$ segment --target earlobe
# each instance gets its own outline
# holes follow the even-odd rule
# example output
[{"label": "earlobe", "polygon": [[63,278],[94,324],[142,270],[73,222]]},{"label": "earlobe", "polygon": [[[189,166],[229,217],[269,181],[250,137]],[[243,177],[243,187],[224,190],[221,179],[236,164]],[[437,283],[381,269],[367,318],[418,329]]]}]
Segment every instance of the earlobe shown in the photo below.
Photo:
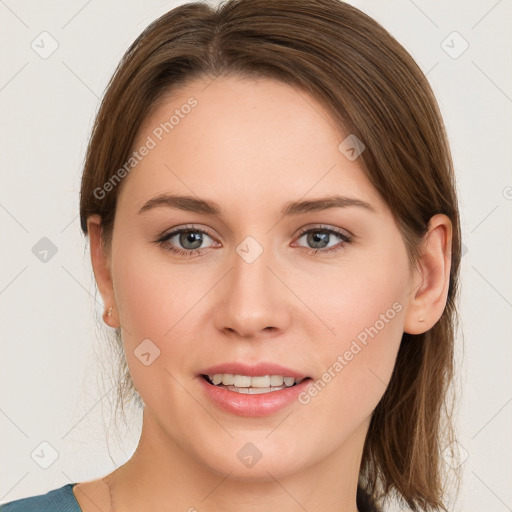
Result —
[{"label": "earlobe", "polygon": [[449,218],[443,214],[436,214],[430,219],[428,231],[424,239],[421,251],[421,255],[410,292],[409,299],[404,325],[404,331],[410,334],[421,334],[429,330],[439,320],[446,306],[450,276],[451,262],[452,224]]},{"label": "earlobe", "polygon": [[96,282],[106,308],[103,317],[104,322],[111,327],[119,327],[114,319],[113,310],[115,307],[115,299],[111,274],[109,257],[105,252],[102,243],[102,232],[101,217],[97,214],[92,214],[87,219],[87,228],[89,237],[91,257],[91,261]]}]

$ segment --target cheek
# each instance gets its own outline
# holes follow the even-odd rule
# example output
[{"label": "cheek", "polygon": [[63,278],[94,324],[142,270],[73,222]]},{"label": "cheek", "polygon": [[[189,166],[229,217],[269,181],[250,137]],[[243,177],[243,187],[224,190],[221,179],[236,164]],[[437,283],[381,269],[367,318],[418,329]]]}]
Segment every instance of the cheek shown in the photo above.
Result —
[{"label": "cheek", "polygon": [[[405,252],[393,253],[387,255],[383,251],[376,255],[367,254],[362,257],[348,258],[339,265],[317,271],[300,286],[300,295],[306,298],[307,305],[312,312],[323,323],[322,338],[324,346],[341,350],[357,337],[364,343],[365,337],[369,337],[368,328],[375,334],[375,330],[387,332],[381,337],[399,333],[403,323],[402,317],[398,313],[405,308],[408,280],[408,265]],[[318,339],[318,328],[316,334],[312,339]]]},{"label": "cheek", "polygon": [[171,421],[173,412],[184,398],[180,395],[181,388],[175,381],[185,384],[181,372],[187,373],[190,357],[190,349],[195,319],[193,306],[199,299],[200,289],[178,272],[169,273],[170,266],[155,263],[133,250],[117,263],[114,280],[124,347],[128,368],[136,389],[146,404],[153,410],[159,410],[165,420]]},{"label": "cheek", "polygon": [[321,372],[307,390],[299,398],[299,402],[305,406],[301,419],[301,426],[312,429],[318,428],[318,422],[324,422],[333,445],[355,432],[364,420],[369,418],[385,392],[393,371],[403,332],[402,326],[404,310],[399,300],[392,303],[386,300],[378,300],[374,297],[370,300],[367,296],[363,307],[354,311],[352,317],[348,311],[339,324],[340,330],[339,334],[330,337],[328,343],[318,347],[316,351],[321,361],[318,366]]},{"label": "cheek", "polygon": [[173,371],[173,361],[186,361],[186,350],[190,348],[191,335],[195,319],[194,306],[204,292],[199,285],[202,281],[194,279],[169,264],[165,265],[164,257],[148,258],[148,251],[132,248],[124,253],[126,257],[120,258],[123,245],[119,243],[118,258],[114,266],[113,279],[126,356],[132,377],[138,388],[150,385],[150,382],[141,382],[151,371],[151,383],[161,377],[165,379],[163,368]]},{"label": "cheek", "polygon": [[121,323],[131,337],[165,339],[188,322],[187,315],[194,305],[207,290],[204,278],[197,270],[191,270],[189,266],[173,264],[171,258],[166,255],[164,249],[156,249],[148,244],[148,246],[131,244],[121,236],[117,241],[117,251],[113,251],[115,261],[113,277],[115,292]]},{"label": "cheek", "polygon": [[406,254],[402,253],[386,256],[382,252],[377,260],[361,262],[361,267],[352,266],[350,270],[344,269],[323,292],[315,297],[318,310],[323,312],[334,332],[323,335],[323,344],[317,346],[315,350],[320,360],[319,367],[324,368],[324,373],[318,377],[315,383],[302,398],[303,404],[309,404],[317,410],[311,417],[326,411],[349,430],[364,418],[370,415],[384,394],[392,374],[403,333],[408,271]]}]

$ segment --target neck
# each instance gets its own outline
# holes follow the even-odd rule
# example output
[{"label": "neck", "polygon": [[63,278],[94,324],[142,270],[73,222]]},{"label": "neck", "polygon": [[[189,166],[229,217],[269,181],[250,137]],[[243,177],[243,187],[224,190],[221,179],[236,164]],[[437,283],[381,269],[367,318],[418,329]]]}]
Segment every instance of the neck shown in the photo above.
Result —
[{"label": "neck", "polygon": [[292,510],[357,512],[356,496],[360,462],[369,420],[362,425],[347,442],[329,454],[318,454],[317,458],[298,471],[283,471],[270,454],[259,461],[259,473],[241,477],[232,471],[221,471],[216,467],[209,467],[201,458],[202,453],[194,453],[194,447],[182,447],[161,429],[155,418],[146,406],[144,412],[142,433],[136,450],[131,458],[110,476],[114,501],[114,512],[133,512],[141,510],[181,510],[191,512],[212,512],[220,510],[224,512],[260,512],[280,510]]}]

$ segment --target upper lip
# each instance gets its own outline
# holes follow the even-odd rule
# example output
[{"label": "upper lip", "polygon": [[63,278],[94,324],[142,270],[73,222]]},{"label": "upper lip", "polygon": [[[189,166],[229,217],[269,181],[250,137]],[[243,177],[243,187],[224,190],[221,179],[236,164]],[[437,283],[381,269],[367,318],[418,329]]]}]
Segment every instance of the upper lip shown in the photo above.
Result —
[{"label": "upper lip", "polygon": [[269,362],[261,362],[256,364],[250,365],[237,362],[229,362],[218,364],[204,369],[199,372],[203,375],[226,374],[233,374],[249,376],[279,375],[285,377],[293,377],[296,379],[304,379],[308,377],[307,375],[292,369]]}]

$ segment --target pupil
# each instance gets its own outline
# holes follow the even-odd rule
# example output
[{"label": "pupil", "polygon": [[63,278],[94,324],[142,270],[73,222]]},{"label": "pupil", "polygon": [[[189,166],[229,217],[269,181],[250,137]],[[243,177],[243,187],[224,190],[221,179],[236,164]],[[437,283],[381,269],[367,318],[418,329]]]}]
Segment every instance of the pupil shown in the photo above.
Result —
[{"label": "pupil", "polygon": [[[329,233],[313,232],[309,234],[309,238],[308,242],[316,248],[322,248],[326,246],[328,242],[328,239],[330,235]],[[320,242],[320,246],[316,245]],[[321,243],[325,242],[325,244]]]},{"label": "pupil", "polygon": [[[190,249],[196,249],[200,247],[202,242],[201,235],[200,233],[191,231],[186,232],[182,232],[180,238],[180,242],[185,248]],[[196,243],[196,245],[191,247],[186,245],[190,242],[192,244]]]}]

